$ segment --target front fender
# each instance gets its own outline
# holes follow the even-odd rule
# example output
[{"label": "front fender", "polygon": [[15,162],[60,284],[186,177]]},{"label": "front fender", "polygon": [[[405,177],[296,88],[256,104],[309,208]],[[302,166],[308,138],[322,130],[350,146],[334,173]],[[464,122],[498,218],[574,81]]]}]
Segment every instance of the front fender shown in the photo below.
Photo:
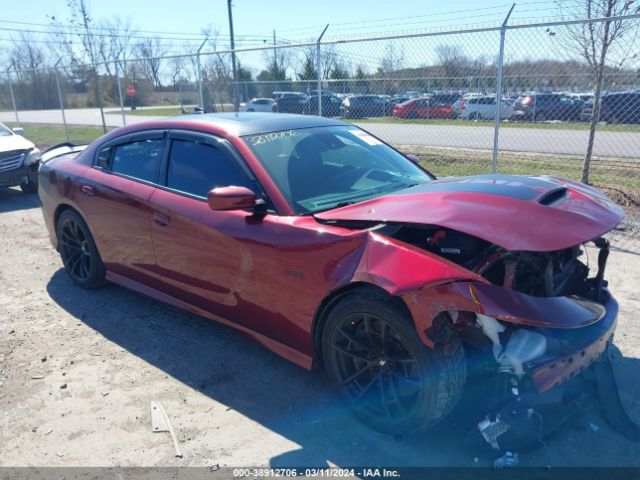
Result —
[{"label": "front fender", "polygon": [[463,280],[474,281],[479,283],[486,282],[482,277],[456,264],[436,255],[408,244],[369,231],[366,245],[352,276],[352,281],[371,283],[382,288],[392,295],[400,295],[426,287]]},{"label": "front fender", "polygon": [[438,286],[455,282],[465,281],[480,285],[487,282],[482,277],[456,264],[431,253],[408,244],[368,231],[368,237],[358,264],[351,278],[351,282],[361,282],[376,285],[392,295],[400,297],[407,305],[412,315],[418,333],[422,341],[429,347],[433,347],[436,342],[425,333],[430,327],[435,316],[429,312],[447,310],[438,308],[438,298],[429,294],[430,290]]}]

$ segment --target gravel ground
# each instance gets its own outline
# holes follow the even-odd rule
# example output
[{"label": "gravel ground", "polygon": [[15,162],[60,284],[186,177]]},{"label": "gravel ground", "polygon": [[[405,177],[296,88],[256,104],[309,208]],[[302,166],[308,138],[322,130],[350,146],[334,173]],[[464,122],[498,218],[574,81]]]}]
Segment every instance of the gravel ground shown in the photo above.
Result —
[{"label": "gravel ground", "polygon": [[[309,373],[268,352],[236,332],[114,285],[85,292],[74,286],[63,271],[58,255],[49,244],[37,197],[24,195],[16,189],[1,189],[0,194],[0,466],[185,466],[380,465],[401,466],[424,465],[486,465],[493,461],[493,452],[471,448],[464,441],[468,431],[462,419],[473,399],[467,396],[445,424],[419,437],[395,440],[373,433],[346,413],[327,385],[322,372]],[[607,275],[611,289],[621,303],[614,364],[624,400],[633,418],[640,422],[640,327],[637,316],[640,305],[640,229],[638,220],[624,222],[625,231],[615,231]],[[595,410],[587,411],[548,440],[546,447],[521,456],[522,465],[579,466],[640,465],[640,445],[628,441],[609,428]],[[150,401],[161,401],[173,424],[185,458],[175,458],[169,434],[151,431]],[[598,426],[597,432],[588,427],[589,421]]]}]

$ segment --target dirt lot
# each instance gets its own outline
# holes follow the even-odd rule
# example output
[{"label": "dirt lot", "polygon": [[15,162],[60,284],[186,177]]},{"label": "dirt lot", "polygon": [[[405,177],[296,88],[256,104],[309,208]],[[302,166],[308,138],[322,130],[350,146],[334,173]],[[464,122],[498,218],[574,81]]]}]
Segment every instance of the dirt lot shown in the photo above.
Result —
[{"label": "dirt lot", "polygon": [[[468,429],[460,419],[473,398],[466,398],[448,423],[427,434],[398,441],[373,433],[352,419],[330,391],[321,372],[309,373],[285,361],[231,330],[113,285],[89,293],[74,286],[61,268],[60,259],[49,243],[36,196],[25,196],[14,188],[0,190],[0,466],[169,466],[394,465],[484,465],[494,460],[492,452],[473,450],[464,443]],[[640,423],[640,326],[637,313],[640,308],[640,231],[638,221],[625,221],[626,232],[614,232],[607,277],[621,307],[616,343],[615,366],[622,393],[631,415]],[[546,447],[522,456],[523,465],[640,465],[640,444],[630,443],[609,428],[595,411],[587,412],[549,440]],[[151,432],[149,401],[160,400],[171,419],[185,456],[175,459],[169,434]],[[590,421],[598,427],[597,432],[588,427]]]}]

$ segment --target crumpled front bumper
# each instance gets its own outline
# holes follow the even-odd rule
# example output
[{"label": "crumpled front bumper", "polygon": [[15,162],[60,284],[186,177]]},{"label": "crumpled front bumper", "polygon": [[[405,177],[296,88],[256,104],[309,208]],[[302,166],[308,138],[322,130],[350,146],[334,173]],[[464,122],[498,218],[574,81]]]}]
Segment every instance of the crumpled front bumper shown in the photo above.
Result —
[{"label": "crumpled front bumper", "polygon": [[601,300],[597,302],[577,297],[536,297],[487,283],[473,282],[452,282],[415,291],[406,295],[405,300],[414,318],[418,334],[429,348],[439,341],[432,327],[433,319],[440,313],[450,311],[466,312],[486,315],[514,328],[529,328],[547,338],[548,345],[544,356],[523,363],[526,376],[531,378],[536,389],[541,393],[566,382],[590,366],[602,355],[615,330],[619,305],[606,289],[602,289]]},{"label": "crumpled front bumper", "polygon": [[581,328],[564,330],[541,329],[536,331],[552,340],[549,351],[542,357],[524,363],[525,373],[529,375],[538,392],[542,393],[554,387],[565,383],[588,368],[602,356],[613,337],[617,322],[618,304],[608,291],[604,290],[603,295],[605,301],[601,303],[605,310],[604,316],[595,323]]}]

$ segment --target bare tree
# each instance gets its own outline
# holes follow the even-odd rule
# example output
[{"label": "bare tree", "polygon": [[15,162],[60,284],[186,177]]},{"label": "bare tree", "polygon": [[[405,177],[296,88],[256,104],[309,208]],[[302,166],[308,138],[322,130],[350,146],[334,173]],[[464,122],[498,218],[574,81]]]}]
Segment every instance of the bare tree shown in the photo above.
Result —
[{"label": "bare tree", "polygon": [[395,42],[389,42],[385,47],[383,57],[380,62],[379,71],[386,73],[393,72],[403,68],[405,59],[404,49],[401,45],[398,49],[394,43]]},{"label": "bare tree", "polygon": [[[303,48],[299,61],[300,65],[297,72],[297,76],[299,80],[317,80],[317,47],[314,45]],[[332,73],[341,61],[334,45],[322,45],[320,52],[320,66],[323,79],[330,78]]]},{"label": "bare tree", "polygon": [[589,173],[597,124],[600,116],[600,101],[602,93],[604,73],[609,57],[616,55],[615,61],[620,68],[635,50],[635,41],[640,23],[637,19],[623,20],[612,18],[635,13],[640,13],[640,0],[575,0],[570,12],[579,18],[592,19],[606,18],[611,20],[583,23],[566,26],[571,49],[582,57],[591,68],[593,75],[593,82],[594,100],[590,122],[589,137],[581,177],[583,183],[589,183]]},{"label": "bare tree", "polygon": [[[107,41],[103,41],[99,43],[99,56],[106,66],[117,60],[120,64],[120,72],[126,72],[126,66],[127,60],[134,51],[133,39],[137,31],[132,27],[131,22],[128,18],[124,20],[120,17],[101,22],[101,27],[103,34]],[[110,76],[110,68],[107,71]]]},{"label": "bare tree", "polygon": [[[106,124],[101,93],[100,79],[97,64],[100,43],[106,41],[104,35],[99,35],[92,16],[84,0],[66,0],[70,11],[69,27],[60,26],[55,17],[50,17],[52,25],[58,27],[53,35],[59,45],[59,53],[69,55],[71,67],[75,67],[81,72],[86,71],[86,63],[90,64],[89,71],[93,84],[95,103],[99,107],[104,131],[106,134]],[[75,49],[74,44],[79,44],[81,48]]]},{"label": "bare tree", "polygon": [[267,65],[266,71],[270,80],[286,81],[287,77],[287,70],[291,63],[291,49],[285,48],[276,48],[263,51]]},{"label": "bare tree", "polygon": [[444,76],[451,79],[464,76],[466,71],[470,65],[470,61],[463,51],[461,47],[457,45],[450,45],[442,44],[435,47],[435,52],[438,59],[438,63],[442,68],[443,77]]},{"label": "bare tree", "polygon": [[34,108],[50,107],[52,103],[53,93],[48,80],[51,73],[43,70],[47,62],[47,54],[43,47],[34,41],[30,34],[26,32],[20,32],[18,38],[13,38],[13,47],[7,51],[8,63],[16,71],[18,83],[17,88],[18,93],[23,99],[24,104]]},{"label": "bare tree", "polygon": [[142,40],[136,44],[135,51],[140,58],[139,63],[147,79],[152,83],[154,87],[161,87],[161,77],[160,72],[162,59],[160,58],[167,53],[167,46],[158,38],[149,37]]}]

